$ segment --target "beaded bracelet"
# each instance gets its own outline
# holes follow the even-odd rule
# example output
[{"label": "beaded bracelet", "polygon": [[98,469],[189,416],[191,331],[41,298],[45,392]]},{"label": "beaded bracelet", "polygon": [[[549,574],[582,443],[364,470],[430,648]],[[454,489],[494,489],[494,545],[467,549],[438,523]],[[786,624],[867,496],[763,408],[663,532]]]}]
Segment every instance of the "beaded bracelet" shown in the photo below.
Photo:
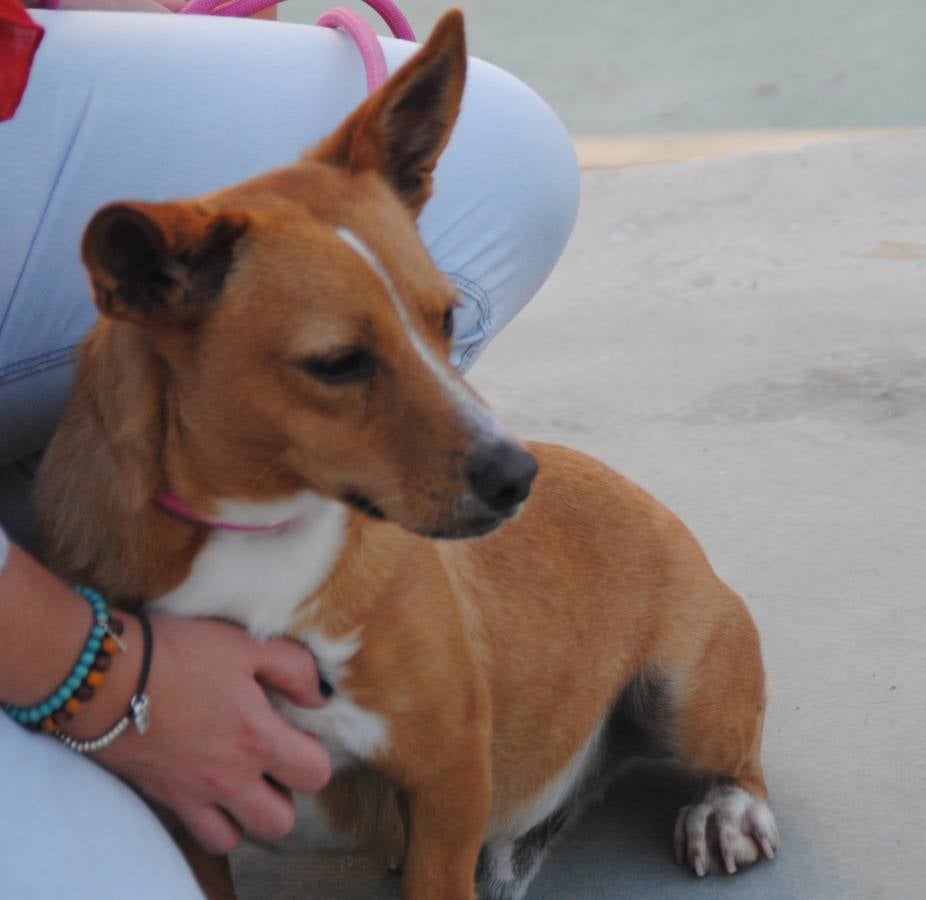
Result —
[{"label": "beaded bracelet", "polygon": [[42,701],[30,707],[21,707],[3,703],[3,707],[14,720],[23,725],[34,728],[42,727],[45,731],[55,731],[62,719],[67,720],[83,708],[84,703],[92,699],[95,690],[102,682],[111,662],[111,654],[124,647],[119,637],[123,629],[121,621],[112,617],[105,601],[97,592],[87,587],[79,586],[74,590],[89,603],[93,612],[93,622],[85,645],[71,672],[58,689]]},{"label": "beaded bracelet", "polygon": [[54,731],[54,736],[70,749],[79,754],[94,753],[107,747],[123,734],[130,724],[134,724],[136,730],[139,735],[145,734],[150,725],[150,698],[146,692],[152,657],[153,637],[150,623],[145,613],[140,610],[135,614],[141,626],[143,641],[143,650],[142,663],[136,692],[130,698],[128,711],[109,729],[95,738],[80,740],[60,730]]}]

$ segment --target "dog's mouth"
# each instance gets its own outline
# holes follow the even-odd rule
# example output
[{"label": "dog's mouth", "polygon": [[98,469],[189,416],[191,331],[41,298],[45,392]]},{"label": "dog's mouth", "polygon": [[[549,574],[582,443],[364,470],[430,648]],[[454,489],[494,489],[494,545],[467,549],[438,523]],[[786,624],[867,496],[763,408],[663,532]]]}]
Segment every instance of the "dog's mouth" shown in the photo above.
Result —
[{"label": "dog's mouth", "polygon": [[385,520],[386,516],[382,509],[376,505],[373,501],[363,495],[353,492],[348,492],[343,496],[344,501],[357,510],[374,519],[381,520]]},{"label": "dog's mouth", "polygon": [[[429,539],[440,540],[458,540],[476,538],[486,535],[497,529],[507,520],[516,517],[522,507],[521,503],[500,512],[482,511],[445,527],[429,528],[417,528],[405,526],[409,530]],[[375,520],[388,521],[388,517],[382,509],[367,496],[349,490],[342,495],[343,500],[353,508]]]},{"label": "dog's mouth", "polygon": [[509,516],[502,515],[446,529],[433,530],[424,535],[430,539],[439,540],[458,540],[476,538],[489,534],[503,524]]},{"label": "dog's mouth", "polygon": [[462,522],[453,525],[447,528],[433,529],[424,535],[429,538],[439,540],[458,540],[476,538],[486,535],[497,529],[508,520],[515,518],[519,515],[523,507],[523,501],[501,511],[487,511],[474,515]]}]

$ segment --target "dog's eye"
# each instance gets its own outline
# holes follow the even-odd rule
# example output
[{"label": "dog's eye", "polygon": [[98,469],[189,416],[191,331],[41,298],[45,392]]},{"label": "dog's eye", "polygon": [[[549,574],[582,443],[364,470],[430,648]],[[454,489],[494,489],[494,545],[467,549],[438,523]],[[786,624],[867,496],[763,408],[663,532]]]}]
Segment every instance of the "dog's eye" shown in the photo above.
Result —
[{"label": "dog's eye", "polygon": [[302,366],[308,373],[318,380],[331,385],[340,385],[352,383],[368,379],[372,375],[374,368],[374,360],[371,354],[362,350],[356,350],[325,357],[314,357],[304,362]]},{"label": "dog's eye", "polygon": [[449,339],[453,335],[454,327],[454,308],[450,307],[444,314],[442,325],[442,333],[444,337]]}]

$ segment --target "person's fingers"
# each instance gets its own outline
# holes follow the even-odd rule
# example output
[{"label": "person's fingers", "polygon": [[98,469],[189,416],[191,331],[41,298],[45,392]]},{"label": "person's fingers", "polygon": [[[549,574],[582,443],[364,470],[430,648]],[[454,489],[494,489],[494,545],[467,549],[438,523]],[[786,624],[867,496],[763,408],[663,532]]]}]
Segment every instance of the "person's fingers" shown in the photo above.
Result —
[{"label": "person's fingers", "polygon": [[306,707],[320,707],[326,702],[320,690],[318,674],[313,656],[309,650],[294,641],[286,639],[277,639],[261,644],[255,644],[256,657],[255,666],[255,674],[264,685],[278,692],[296,705]]},{"label": "person's fingers", "polygon": [[296,815],[294,803],[290,794],[273,785],[264,779],[260,779],[249,790],[240,793],[229,807],[229,812],[248,834],[266,841],[280,840],[288,834],[295,825]]},{"label": "person's fingers", "polygon": [[295,728],[274,712],[278,720],[272,724],[273,743],[273,755],[266,769],[266,773],[282,786],[290,790],[302,793],[314,793],[322,789],[331,778],[331,761],[328,753],[317,739]]},{"label": "person's fingers", "polygon": [[241,827],[236,823],[222,810],[215,806],[199,805],[191,808],[178,807],[174,810],[187,828],[207,852],[218,855],[227,854],[237,847],[243,836]]}]

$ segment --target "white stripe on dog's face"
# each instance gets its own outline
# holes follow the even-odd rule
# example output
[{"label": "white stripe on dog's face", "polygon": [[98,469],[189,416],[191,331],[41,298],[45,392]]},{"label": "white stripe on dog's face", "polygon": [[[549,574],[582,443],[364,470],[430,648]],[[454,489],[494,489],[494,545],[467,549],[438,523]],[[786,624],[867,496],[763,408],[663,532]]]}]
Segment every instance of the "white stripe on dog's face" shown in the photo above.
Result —
[{"label": "white stripe on dog's face", "polygon": [[491,413],[488,408],[464,387],[460,380],[454,377],[448,369],[448,364],[439,358],[418,331],[388,272],[370,247],[352,231],[344,227],[334,229],[338,237],[354,250],[383,283],[392,305],[416,353],[433,375],[447,395],[451,397],[461,416],[468,426],[473,437],[495,440],[511,440],[506,430]]}]

